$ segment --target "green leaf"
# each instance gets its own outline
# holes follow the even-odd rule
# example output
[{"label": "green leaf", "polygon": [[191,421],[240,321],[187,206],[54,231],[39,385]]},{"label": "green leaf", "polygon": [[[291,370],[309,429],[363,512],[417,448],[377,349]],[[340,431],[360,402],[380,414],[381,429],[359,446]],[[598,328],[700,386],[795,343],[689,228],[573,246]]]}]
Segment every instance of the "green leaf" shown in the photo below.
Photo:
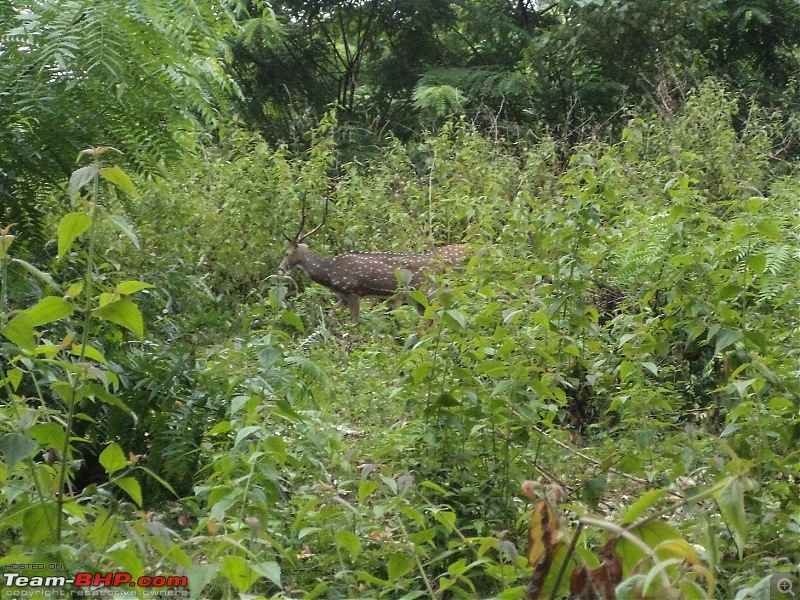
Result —
[{"label": "green leaf", "polygon": [[746,208],[749,214],[754,215],[758,213],[762,208],[764,204],[765,199],[761,197],[751,197],[746,200],[745,203]]},{"label": "green leaf", "polygon": [[35,441],[26,435],[21,433],[16,432],[6,434],[0,437],[0,455],[2,455],[9,474],[18,463],[32,456],[38,450],[39,446]]},{"label": "green leaf", "polygon": [[100,172],[95,165],[87,165],[76,170],[71,174],[68,186],[69,194],[73,196],[77,195],[82,188],[93,180],[98,174]]},{"label": "green leaf", "polygon": [[[409,539],[415,544],[419,546],[426,544],[436,545],[433,542],[439,531],[434,527],[432,527],[424,530],[409,534]],[[496,542],[496,538],[487,538],[487,541],[492,542]],[[483,555],[479,553],[479,557]]]},{"label": "green leaf", "polygon": [[35,547],[42,542],[48,539],[52,539],[56,520],[56,507],[55,503],[36,503],[25,511],[22,526],[22,533],[24,540],[24,544],[27,548],[31,548]]},{"label": "green leaf", "polygon": [[450,511],[438,511],[432,513],[433,518],[441,524],[445,529],[448,534],[452,532],[456,519],[456,514]]},{"label": "green leaf", "polygon": [[58,288],[58,284],[53,279],[51,275],[40,270],[26,261],[18,258],[11,259],[11,264],[18,264],[38,279],[53,287]]},{"label": "green leaf", "polygon": [[465,329],[468,325],[466,317],[461,311],[455,310],[447,310],[445,314],[446,320],[449,319],[456,323],[460,328]]},{"label": "green leaf", "polygon": [[170,491],[176,498],[180,497],[169,483],[162,478],[158,475],[146,467],[137,464],[137,469],[142,470],[166,489]]},{"label": "green leaf", "polygon": [[737,330],[723,329],[717,334],[716,339],[715,354],[719,354],[719,353],[732,345],[742,337],[742,332]]},{"label": "green leaf", "polygon": [[407,573],[413,568],[414,562],[410,557],[400,554],[391,554],[387,562],[387,568],[388,580],[391,582],[395,581]]},{"label": "green leaf", "polygon": [[124,217],[117,215],[109,215],[109,220],[115,224],[131,241],[136,249],[140,251],[141,247],[139,239],[132,227]]},{"label": "green leaf", "polygon": [[187,575],[191,600],[197,600],[205,588],[214,578],[220,568],[220,564],[201,564],[196,565],[189,569]]},{"label": "green leaf", "polygon": [[13,318],[7,325],[0,329],[0,333],[21,349],[29,352],[33,352],[36,346],[34,338],[34,326],[33,321],[30,316],[26,311],[22,311]]},{"label": "green leaf", "polygon": [[99,460],[108,475],[110,476],[126,466],[127,462],[124,454],[120,447],[115,443],[112,443],[104,449],[99,456]]},{"label": "green leaf", "polygon": [[758,275],[762,275],[766,269],[767,259],[766,255],[762,253],[758,254],[754,254],[747,257],[746,262],[749,269]]},{"label": "green leaf", "polygon": [[42,299],[29,309],[20,312],[4,327],[0,331],[8,339],[22,349],[31,352],[35,349],[34,327],[46,324],[64,318],[73,314],[73,308],[71,304],[62,298],[49,296]]},{"label": "green leaf", "polygon": [[239,429],[237,432],[234,444],[234,448],[238,446],[240,442],[252,434],[262,429],[260,425],[252,425],[254,426],[249,426]]},{"label": "green leaf", "polygon": [[587,503],[595,509],[606,490],[608,482],[605,475],[599,475],[599,476],[586,479],[583,484],[582,489],[582,496]]},{"label": "green leaf", "polygon": [[778,224],[773,221],[765,219],[765,220],[760,221],[755,225],[758,231],[765,236],[777,240],[781,240],[785,237]]},{"label": "green leaf", "polygon": [[251,568],[256,572],[266,578],[278,587],[282,587],[281,578],[281,569],[278,563],[274,561],[268,561],[262,563],[251,565]]},{"label": "green leaf", "polygon": [[282,317],[283,321],[301,333],[305,333],[305,328],[303,322],[297,314],[292,311],[287,310],[282,312]]},{"label": "green leaf", "polygon": [[705,522],[705,546],[707,550],[707,563],[712,572],[716,572],[719,564],[719,556],[718,537],[711,520],[706,514],[703,519]]},{"label": "green leaf", "polygon": [[619,375],[620,381],[625,382],[629,379],[631,374],[635,371],[635,365],[631,361],[625,360],[620,364],[619,371]]},{"label": "green leaf", "polygon": [[347,550],[351,557],[351,558],[356,559],[359,555],[361,551],[361,544],[359,538],[355,534],[350,531],[344,530],[340,530],[335,533],[334,537],[337,547]]},{"label": "green leaf", "polygon": [[258,578],[258,574],[250,568],[246,560],[239,556],[229,556],[224,557],[221,561],[220,572],[238,591],[243,593],[247,591]]},{"label": "green leaf", "polygon": [[363,503],[365,499],[369,497],[378,487],[378,483],[370,479],[365,479],[359,484],[358,493],[359,502]]},{"label": "green leaf", "polygon": [[67,317],[72,315],[74,311],[73,307],[69,302],[62,298],[54,296],[48,296],[40,300],[32,307],[24,311],[31,317],[34,326],[38,326],[53,322]]},{"label": "green leaf", "polygon": [[54,448],[60,450],[63,448],[66,436],[66,432],[63,425],[55,422],[39,423],[33,425],[26,430],[26,433],[35,440],[44,448]]},{"label": "green leaf", "polygon": [[[144,568],[140,557],[134,549],[130,548],[118,548],[107,553],[106,556],[114,561],[118,565],[131,574],[133,579],[136,580],[144,574]],[[127,524],[124,520],[120,520],[119,523]]]},{"label": "green leaf", "polygon": [[86,358],[92,359],[102,364],[107,364],[107,361],[100,351],[91,346],[85,346],[81,344],[73,344],[70,349],[70,354],[79,357],[82,355]]},{"label": "green leaf", "polygon": [[526,586],[517,586],[508,588],[501,592],[496,596],[498,600],[522,600],[526,595]]},{"label": "green leaf", "polygon": [[142,492],[138,481],[132,477],[126,477],[114,481],[115,484],[126,492],[131,499],[140,507],[142,506]]},{"label": "green leaf", "polygon": [[643,574],[635,574],[622,581],[615,590],[617,598],[617,600],[638,600],[642,598],[641,589],[647,577]]},{"label": "green leaf", "polygon": [[144,338],[143,331],[143,320],[139,309],[135,303],[126,298],[121,298],[94,309],[93,313],[100,318],[106,320],[113,322],[133,332],[140,340]]},{"label": "green leaf", "polygon": [[134,420],[138,420],[138,418],[129,406],[118,397],[110,392],[101,385],[97,383],[90,383],[82,386],[82,397],[93,397],[98,399],[104,403],[117,408],[123,412],[134,417]]},{"label": "green leaf", "polygon": [[14,368],[7,372],[6,380],[0,381],[4,386],[6,382],[9,383],[14,391],[17,391],[20,383],[24,374],[23,370],[19,368]]},{"label": "green leaf", "polygon": [[746,223],[740,221],[736,221],[731,227],[731,231],[733,242],[737,243],[750,233],[750,226]]},{"label": "green leaf", "polygon": [[114,516],[110,516],[103,508],[99,508],[96,516],[89,533],[91,542],[93,547],[97,552],[107,547],[107,542],[111,537],[116,525]]},{"label": "green leaf", "polygon": [[430,305],[427,297],[422,291],[418,290],[413,290],[407,293],[408,298],[419,304],[421,307],[426,308]]},{"label": "green leaf", "polygon": [[233,427],[230,421],[223,421],[218,423],[209,431],[207,435],[211,436],[220,434],[221,433],[226,433],[234,428]]},{"label": "green leaf", "polygon": [[658,376],[658,368],[656,364],[652,362],[646,361],[642,363],[642,366],[652,373],[654,376]]},{"label": "green leaf", "polygon": [[148,288],[152,288],[155,287],[151,284],[135,280],[129,280],[116,284],[115,289],[116,293],[123,295],[129,295]]},{"label": "green leaf", "polygon": [[65,215],[61,220],[57,228],[58,244],[58,257],[60,261],[70,249],[75,239],[87,231],[90,227],[92,222],[92,218],[89,214],[82,212],[76,212]]},{"label": "green leaf", "polygon": [[665,496],[669,491],[665,489],[655,489],[647,492],[633,504],[631,506],[620,521],[620,525],[627,525],[632,523],[641,515]]},{"label": "green leaf", "polygon": [[733,532],[739,555],[739,559],[741,560],[747,539],[747,524],[744,503],[744,486],[742,482],[739,478],[731,478],[724,487],[714,494],[714,498],[718,505],[723,518],[726,524],[730,529]]},{"label": "green leaf", "polygon": [[748,331],[743,334],[745,338],[748,342],[753,344],[763,351],[766,351],[770,345],[770,341],[764,333],[760,331]]},{"label": "green leaf", "polygon": [[314,587],[311,591],[307,593],[303,596],[304,600],[314,600],[317,598],[319,598],[329,590],[329,584],[324,582]]},{"label": "green leaf", "polygon": [[412,369],[412,378],[414,383],[416,384],[426,379],[433,371],[433,365],[429,363],[424,363],[417,366]]},{"label": "green leaf", "polygon": [[129,193],[134,194],[136,193],[136,189],[131,179],[122,169],[117,166],[105,167],[100,169],[99,174],[100,176]]}]

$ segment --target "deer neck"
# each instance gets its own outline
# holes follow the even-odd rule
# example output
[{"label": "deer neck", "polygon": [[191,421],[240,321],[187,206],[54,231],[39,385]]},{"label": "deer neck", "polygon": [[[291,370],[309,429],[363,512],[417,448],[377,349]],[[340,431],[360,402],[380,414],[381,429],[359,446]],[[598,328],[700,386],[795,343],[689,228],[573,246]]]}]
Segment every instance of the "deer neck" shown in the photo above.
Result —
[{"label": "deer neck", "polygon": [[306,250],[297,265],[315,282],[329,288],[331,280],[331,258],[322,256],[310,250]]}]

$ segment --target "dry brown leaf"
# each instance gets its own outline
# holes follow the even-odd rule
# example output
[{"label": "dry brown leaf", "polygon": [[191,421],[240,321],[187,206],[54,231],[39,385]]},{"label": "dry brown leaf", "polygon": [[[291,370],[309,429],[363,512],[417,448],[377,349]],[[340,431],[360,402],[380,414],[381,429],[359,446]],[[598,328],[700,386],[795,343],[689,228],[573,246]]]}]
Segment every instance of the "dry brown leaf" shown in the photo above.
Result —
[{"label": "dry brown leaf", "polygon": [[556,553],[561,543],[558,539],[560,528],[558,518],[553,514],[547,502],[541,500],[534,510],[531,516],[528,533],[528,547],[527,554],[528,564],[535,568],[526,590],[528,600],[535,600],[539,598],[549,571]]},{"label": "dry brown leaf", "polygon": [[608,540],[598,554],[604,559],[597,568],[590,572],[584,563],[575,568],[570,579],[570,600],[600,600],[601,596],[605,600],[616,600],[616,588],[622,579],[622,561],[615,549],[616,539],[612,538]]}]

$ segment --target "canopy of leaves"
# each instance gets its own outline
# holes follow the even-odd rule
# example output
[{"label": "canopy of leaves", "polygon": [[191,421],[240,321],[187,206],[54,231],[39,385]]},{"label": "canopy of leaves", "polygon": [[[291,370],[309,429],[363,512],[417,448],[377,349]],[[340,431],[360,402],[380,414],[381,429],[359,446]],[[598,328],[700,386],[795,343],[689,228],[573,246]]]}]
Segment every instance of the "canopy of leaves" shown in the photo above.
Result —
[{"label": "canopy of leaves", "polygon": [[562,0],[547,4],[526,0],[472,0],[461,2],[403,0],[356,2],[348,0],[329,0],[322,2],[282,2],[273,5],[284,36],[275,35],[274,28],[246,27],[235,47],[233,70],[245,93],[244,107],[250,121],[275,138],[294,139],[310,124],[317,123],[330,103],[341,107],[340,120],[374,131],[388,128],[401,137],[423,128],[427,115],[414,109],[434,108],[434,114],[465,112],[466,102],[451,103],[452,94],[438,86],[454,88],[470,102],[470,115],[486,110],[484,119],[501,119],[511,125],[542,126],[572,134],[590,117],[594,123],[614,116],[622,105],[647,100],[656,106],[686,92],[684,86],[711,74],[722,77],[771,106],[796,104],[782,90],[798,69],[796,48],[800,39],[800,14],[791,0]]},{"label": "canopy of leaves", "polygon": [[78,150],[89,146],[110,145],[119,149],[135,170],[151,173],[186,151],[198,124],[215,127],[226,98],[235,94],[235,86],[223,70],[225,51],[220,36],[235,29],[235,21],[226,4],[186,0],[143,0],[137,3],[118,0],[13,0],[0,7],[0,123],[0,222],[14,222],[24,234],[37,232],[38,202],[46,193],[60,186],[72,170]]}]

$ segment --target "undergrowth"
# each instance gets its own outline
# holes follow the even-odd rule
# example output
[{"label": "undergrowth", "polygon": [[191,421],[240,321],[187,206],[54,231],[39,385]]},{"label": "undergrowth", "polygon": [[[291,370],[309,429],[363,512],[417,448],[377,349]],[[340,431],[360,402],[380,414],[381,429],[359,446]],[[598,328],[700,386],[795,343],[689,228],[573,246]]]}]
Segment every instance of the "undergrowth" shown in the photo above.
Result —
[{"label": "undergrowth", "polygon": [[[571,149],[569,163],[560,165],[552,139],[513,145],[453,122],[411,147],[389,139],[377,159],[349,162],[337,154],[328,121],[303,156],[272,148],[242,131],[229,131],[179,175],[141,185],[137,198],[107,197],[108,210],[135,224],[136,235],[105,221],[75,253],[58,252],[62,261],[90,266],[71,286],[114,280],[148,282],[138,302],[147,327],[143,343],[118,327],[77,327],[73,313],[31,317],[12,297],[2,314],[5,405],[0,410],[1,564],[42,562],[144,573],[186,574],[192,597],[530,597],[565,597],[581,586],[567,575],[601,568],[600,550],[613,547],[621,566],[617,598],[729,598],[766,589],[772,573],[795,570],[800,560],[798,321],[800,181],[792,164],[774,162],[769,119],[755,108],[744,131],[733,130],[734,101],[712,82],[669,119],[634,115],[618,141],[596,140]],[[283,235],[295,233],[303,201],[309,205],[309,224],[328,214],[326,225],[309,243],[320,252],[421,249],[448,243],[466,243],[471,257],[464,268],[437,275],[437,293],[421,319],[409,306],[363,305],[361,324],[349,325],[329,292],[298,275],[276,276]],[[44,299],[63,297],[64,289],[26,281],[6,230],[2,256],[4,298],[8,273],[39,290]],[[87,336],[80,352],[69,352],[72,329]],[[549,571],[533,552],[548,538]],[[544,531],[540,520],[545,509],[560,526]],[[94,387],[74,399],[87,377]],[[20,318],[32,332],[19,338]]]}]

